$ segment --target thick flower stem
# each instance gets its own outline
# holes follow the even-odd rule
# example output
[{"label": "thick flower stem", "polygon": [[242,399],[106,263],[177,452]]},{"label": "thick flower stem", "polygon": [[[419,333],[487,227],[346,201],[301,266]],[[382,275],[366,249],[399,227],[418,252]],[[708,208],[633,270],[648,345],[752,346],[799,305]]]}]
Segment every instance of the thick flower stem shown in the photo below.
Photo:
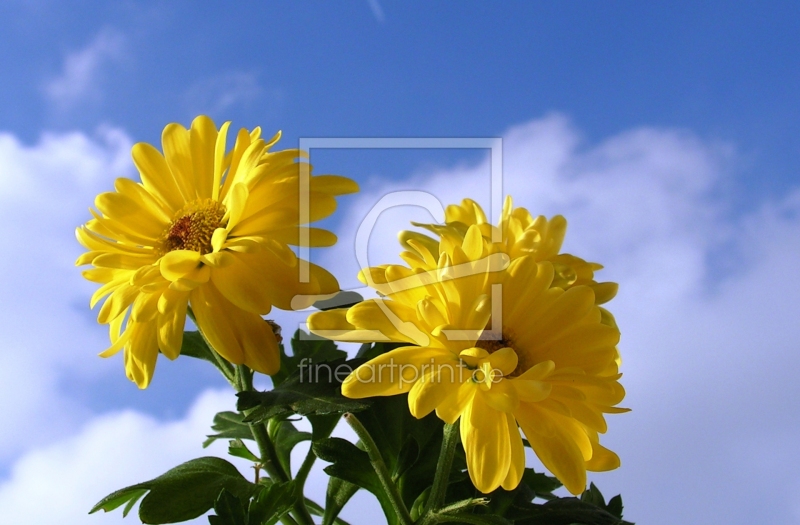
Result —
[{"label": "thick flower stem", "polygon": [[394,482],[392,481],[391,476],[376,444],[362,423],[351,413],[344,414],[344,419],[353,429],[361,441],[380,482],[384,491],[390,500],[401,525],[412,525],[413,521],[408,510],[405,505]]},{"label": "thick flower stem", "polygon": [[[258,447],[263,467],[275,482],[286,482],[291,480],[291,472],[286,473],[278,460],[276,450],[267,430],[265,423],[251,423],[250,428]],[[237,391],[253,391],[252,381],[253,373],[246,365],[237,365],[236,369],[235,384]],[[300,525],[314,525],[313,519],[303,501],[301,493],[293,507],[294,515]]]},{"label": "thick flower stem", "polygon": [[426,518],[432,515],[441,508],[444,502],[449,481],[450,472],[456,447],[459,440],[459,426],[458,421],[452,424],[445,424],[443,431],[443,440],[432,487],[423,514],[423,523],[427,521]]}]

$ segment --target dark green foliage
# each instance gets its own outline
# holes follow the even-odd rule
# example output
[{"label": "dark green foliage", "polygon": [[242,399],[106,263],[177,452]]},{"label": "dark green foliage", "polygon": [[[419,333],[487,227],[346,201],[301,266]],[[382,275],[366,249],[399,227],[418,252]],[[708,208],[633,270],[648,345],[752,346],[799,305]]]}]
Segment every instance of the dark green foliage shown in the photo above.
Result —
[{"label": "dark green foliage", "polygon": [[285,418],[294,414],[305,415],[322,415],[361,411],[369,405],[367,401],[345,398],[341,393],[341,381],[337,379],[336,373],[337,369],[341,380],[348,374],[343,371],[354,369],[363,362],[359,360],[345,361],[344,359],[326,363],[324,370],[315,369],[297,372],[271,391],[261,392],[241,392],[237,394],[238,398],[237,408],[241,411],[250,410],[250,414],[245,418],[245,422],[254,423],[273,418]]},{"label": "dark green foliage", "polygon": [[329,299],[318,301],[313,304],[313,307],[322,311],[340,308],[348,308],[364,300],[362,296],[356,292],[348,291],[341,291],[336,295]]},{"label": "dark green foliage", "polygon": [[290,421],[286,420],[271,420],[269,426],[269,434],[274,444],[278,459],[285,472],[292,472],[290,462],[291,452],[296,445],[304,441],[311,440],[311,433],[298,431]]},{"label": "dark green foliage", "polygon": [[349,482],[337,477],[331,476],[328,483],[325,506],[323,517],[322,525],[332,525],[345,505],[359,489],[358,485]]},{"label": "dark green foliage", "polygon": [[230,440],[229,444],[228,453],[233,456],[242,458],[247,460],[252,461],[257,463],[261,461],[256,455],[251,452],[243,442],[241,439]]},{"label": "dark green foliage", "polygon": [[[347,412],[354,412],[362,410],[368,406],[368,402],[345,398],[341,393],[341,383],[347,375],[365,361],[361,359],[346,361],[346,352],[337,349],[333,342],[323,339],[315,338],[298,330],[291,341],[293,355],[286,354],[281,345],[281,370],[272,377],[275,387],[270,392],[239,392],[238,410],[251,410],[246,422],[258,422],[273,418],[283,419],[294,414],[314,416],[338,415]],[[338,418],[312,419],[312,423],[332,428]]]},{"label": "dark green foliage", "polygon": [[245,479],[232,464],[222,459],[214,457],[204,457],[189,461],[152,480],[118,490],[104,498],[90,510],[90,514],[102,509],[107,512],[126,504],[125,515],[134,503],[143,496],[139,509],[139,517],[143,523],[152,524],[174,523],[195,518],[211,509],[221,491],[225,489],[237,497],[248,498],[259,488]]},{"label": "dark green foliage", "polygon": [[297,330],[290,341],[292,355],[288,355],[283,344],[280,345],[281,357],[281,369],[271,377],[275,386],[280,385],[295,374],[302,363],[305,367],[328,362],[346,359],[347,353],[337,348],[334,342]]},{"label": "dark green foliage", "polygon": [[295,486],[293,482],[271,484],[261,487],[253,499],[242,499],[224,488],[214,503],[214,510],[216,514],[208,517],[210,525],[273,525],[293,506]]},{"label": "dark green foliage", "polygon": [[218,362],[213,353],[206,343],[199,331],[184,331],[180,354],[183,356],[188,356],[207,361],[213,364],[215,367],[218,366]]},{"label": "dark green foliage", "polygon": [[203,444],[204,449],[217,439],[238,439],[242,440],[247,439],[252,440],[253,438],[251,430],[248,424],[244,422],[244,416],[237,412],[225,411],[215,415],[212,428],[217,434],[208,435],[206,440]]}]

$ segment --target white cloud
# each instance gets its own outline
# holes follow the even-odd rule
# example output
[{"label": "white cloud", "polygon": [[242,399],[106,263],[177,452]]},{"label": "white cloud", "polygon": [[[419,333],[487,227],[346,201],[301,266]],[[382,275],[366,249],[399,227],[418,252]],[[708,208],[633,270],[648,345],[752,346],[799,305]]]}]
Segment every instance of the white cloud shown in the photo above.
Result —
[{"label": "white cloud", "polygon": [[[547,215],[564,214],[570,223],[565,250],[606,265],[599,277],[621,283],[620,294],[610,305],[622,328],[623,381],[629,393],[624,403],[635,411],[611,418],[606,442],[622,456],[623,468],[594,478],[608,496],[622,491],[629,519],[651,523],[701,522],[752,523],[796,523],[800,518],[794,496],[800,484],[800,462],[792,447],[800,436],[800,391],[793,377],[800,366],[795,298],[800,294],[800,281],[795,268],[800,252],[800,189],[779,202],[763,202],[756,213],[745,216],[732,214],[725,196],[736,182],[731,173],[737,157],[730,146],[703,140],[685,131],[643,128],[622,133],[595,145],[586,145],[565,117],[553,115],[510,129],[504,136],[504,191],[514,196],[516,205]],[[378,178],[365,188],[344,219],[339,245],[323,255],[323,263],[334,269],[344,286],[358,287],[352,236],[370,207],[389,192],[411,188],[429,191],[447,205],[469,196],[487,207],[490,184],[487,161],[471,167],[422,172],[401,183]],[[408,220],[431,222],[431,217],[421,208],[407,207],[385,211],[372,234],[370,265],[398,261],[397,230],[409,228]],[[715,258],[726,258],[735,271],[727,275],[714,274]]]},{"label": "white cloud", "polygon": [[[90,517],[86,514],[100,499],[117,489],[156,477],[175,466],[196,457],[225,454],[226,443],[219,442],[204,450],[201,445],[215,413],[230,409],[236,403],[232,392],[208,391],[199,397],[184,419],[171,422],[161,422],[139,412],[127,411],[108,414],[94,418],[75,435],[46,447],[28,453],[15,463],[10,478],[0,486],[0,506],[4,511],[3,522],[12,525],[46,524],[55,521],[63,525],[93,523],[102,524],[138,522],[134,514],[123,520],[121,509],[106,514],[102,511]],[[198,518],[192,523],[208,523],[206,518]]]},{"label": "white cloud", "polygon": [[[45,447],[31,451],[20,458],[14,465],[9,478],[0,484],[0,506],[3,510],[4,523],[11,525],[26,525],[49,524],[55,520],[62,525],[93,523],[100,525],[137,523],[136,509],[124,520],[120,509],[107,513],[102,511],[90,517],[86,514],[100,499],[117,489],[151,479],[188,460],[203,456],[220,456],[234,463],[245,477],[253,476],[249,462],[226,455],[227,440],[219,440],[206,449],[200,445],[210,431],[211,420],[217,412],[234,409],[235,397],[231,391],[210,390],[201,394],[183,419],[162,422],[140,412],[129,410],[97,416],[88,422],[74,435]],[[378,503],[372,495],[361,491],[342,514],[343,518],[355,521],[370,516],[377,520],[382,516]],[[327,483],[322,470],[326,464],[319,462],[313,468],[305,493],[317,502],[324,502]],[[294,470],[298,469],[308,448],[307,444],[300,444],[293,452],[292,463]],[[355,436],[349,429],[339,427],[334,434],[355,441]],[[207,524],[205,516],[185,523]],[[311,430],[304,420],[299,425],[302,430]]]},{"label": "white cloud", "polygon": [[0,350],[0,413],[4,414],[5,429],[0,435],[0,465],[26,448],[56,439],[65,431],[72,430],[88,415],[86,409],[61,392],[59,385],[66,370],[80,378],[96,372],[99,360],[93,356],[106,345],[103,329],[92,330],[85,306],[93,286],[83,282],[74,266],[74,260],[82,252],[71,231],[88,217],[88,207],[98,192],[109,189],[115,176],[131,175],[128,158],[131,142],[123,132],[102,127],[93,138],[80,133],[45,134],[36,145],[26,146],[10,134],[0,133],[0,221],[6,225],[4,239],[5,255],[0,262],[0,293],[4,306],[0,322],[1,341]]},{"label": "white cloud", "polygon": [[62,71],[43,85],[43,92],[48,100],[59,110],[68,110],[85,101],[99,101],[103,96],[99,85],[103,79],[104,70],[107,66],[123,59],[125,55],[125,37],[115,29],[107,28],[99,32],[95,38],[84,48],[67,54],[62,65]]},{"label": "white cloud", "polygon": [[[642,522],[798,523],[800,512],[794,496],[800,487],[800,462],[793,448],[800,434],[800,387],[794,376],[800,365],[795,299],[800,292],[796,263],[800,258],[800,190],[788,193],[782,200],[762,202],[751,215],[731,215],[725,189],[737,183],[730,173],[737,157],[731,147],[706,141],[685,132],[644,128],[617,135],[595,145],[586,145],[564,117],[553,115],[511,129],[504,137],[505,191],[514,195],[516,204],[544,214],[564,213],[570,221],[566,249],[606,265],[600,276],[621,283],[620,295],[610,304],[621,326],[624,379],[633,413],[610,417],[610,430],[604,441],[622,456],[623,468],[594,476],[605,494],[623,493],[628,518]],[[0,351],[9,371],[1,379],[0,410],[12,418],[7,430],[23,424],[27,413],[15,405],[24,401],[31,410],[51,406],[41,419],[62,415],[66,421],[56,423],[60,442],[37,446],[16,462],[11,477],[0,488],[0,507],[17,511],[50,481],[39,470],[64,478],[77,504],[64,503],[78,523],[119,519],[119,514],[88,518],[82,513],[100,496],[124,484],[143,480],[201,452],[195,449],[215,410],[226,409],[207,400],[224,398],[223,394],[205,394],[185,420],[162,424],[135,412],[109,414],[95,419],[54,385],[65,366],[87,375],[97,360],[88,356],[105,342],[69,305],[79,295],[82,303],[92,289],[76,280],[71,258],[80,251],[65,234],[64,226],[85,220],[84,209],[101,186],[110,187],[109,173],[126,174],[128,140],[118,132],[107,131],[96,138],[74,135],[48,136],[33,147],[23,146],[11,136],[0,134],[0,214],[8,228],[6,243],[20,256],[0,261],[0,297],[16,301],[0,320],[1,332],[15,345],[3,344]],[[323,261],[346,285],[356,285],[352,235],[370,206],[400,183],[376,179],[348,204],[338,246],[322,252]],[[488,204],[488,164],[418,173],[401,187],[428,190],[447,204],[468,196]],[[396,231],[412,220],[431,221],[423,210],[405,207],[384,213],[372,235],[371,264],[397,260]],[[345,515],[355,524],[370,522],[361,509],[376,509],[374,498],[364,493]],[[62,341],[72,338],[93,350],[77,359],[63,354]],[[19,451],[26,434],[20,431],[0,444],[0,450]],[[714,257],[728,258],[735,271],[722,275],[714,274]],[[324,479],[317,468],[309,489],[320,499],[324,493]],[[36,330],[46,292],[50,330]],[[121,458],[122,463],[106,472],[110,457]],[[24,523],[50,523],[50,515]],[[21,401],[15,394],[34,391]],[[41,429],[41,420],[27,428]]]}]

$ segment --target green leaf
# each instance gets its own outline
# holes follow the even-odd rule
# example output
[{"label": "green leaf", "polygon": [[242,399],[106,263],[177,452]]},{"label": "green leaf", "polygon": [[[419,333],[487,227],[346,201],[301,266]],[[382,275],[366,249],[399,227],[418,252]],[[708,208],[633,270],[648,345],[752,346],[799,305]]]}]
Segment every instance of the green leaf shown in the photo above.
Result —
[{"label": "green leaf", "polygon": [[315,365],[346,358],[348,353],[337,348],[334,342],[326,339],[297,330],[290,341],[292,352],[291,356],[286,353],[284,345],[280,345],[281,357],[281,366],[279,371],[271,376],[274,386],[278,386],[294,375],[302,367],[309,370]]},{"label": "green leaf", "polygon": [[285,483],[274,483],[262,489],[255,499],[251,500],[248,510],[248,525],[270,525],[278,521],[284,514],[290,510],[296,499],[295,494],[296,486],[293,480]]},{"label": "green leaf", "polygon": [[224,488],[220,493],[215,502],[213,507],[216,514],[208,517],[210,525],[248,525],[247,516],[242,501]]},{"label": "green leaf", "polygon": [[601,508],[605,508],[606,504],[603,495],[593,482],[590,483],[590,487],[583,492],[580,497],[581,501],[583,501],[592,504]]},{"label": "green leaf", "polygon": [[192,519],[210,510],[222,489],[226,489],[238,497],[248,498],[258,488],[246,480],[232,464],[220,458],[212,457],[202,457],[185,463],[152,480],[121,489],[104,498],[93,507],[90,514],[102,509],[107,512],[116,508],[124,503],[128,503],[127,511],[134,504],[130,502],[142,496],[143,491],[147,492],[141,502],[139,509],[139,517],[143,523],[154,524],[172,523]]},{"label": "green leaf", "polygon": [[290,510],[295,500],[294,492],[295,488],[294,482],[288,482],[279,484],[271,483],[266,486],[262,486],[254,498],[242,500],[224,488],[213,505],[216,515],[209,516],[210,525],[264,525],[274,523]]},{"label": "green leaf", "polygon": [[290,421],[284,420],[271,420],[269,424],[269,434],[275,446],[279,461],[285,472],[292,472],[291,467],[291,452],[296,445],[301,442],[311,440],[311,433],[298,431]]},{"label": "green leaf", "polygon": [[235,440],[231,440],[229,443],[228,453],[233,456],[241,458],[258,463],[262,462],[258,457],[253,454],[239,438]]},{"label": "green leaf", "polygon": [[332,525],[337,520],[338,516],[342,509],[346,504],[358,490],[359,486],[344,480],[340,478],[331,476],[328,483],[325,506],[323,517],[322,525]]},{"label": "green leaf", "polygon": [[[326,474],[366,489],[376,496],[390,525],[396,524],[397,520],[392,504],[373,469],[367,453],[346,440],[334,437],[321,440],[312,444],[313,450],[317,457],[332,464],[324,468]],[[345,503],[349,497],[341,496]]]},{"label": "green leaf", "polygon": [[416,440],[413,435],[408,435],[403,445],[398,453],[397,461],[395,463],[394,469],[392,473],[392,479],[396,480],[406,473],[418,460],[420,452],[420,448]]},{"label": "green leaf", "polygon": [[114,492],[104,498],[93,507],[88,514],[91,514],[102,509],[107,513],[127,503],[126,507],[123,511],[123,517],[127,516],[130,510],[133,506],[142,496],[148,492],[148,488],[143,488],[141,484],[124,488]]},{"label": "green leaf", "polygon": [[[358,418],[373,438],[390,472],[393,473],[402,497],[407,507],[411,507],[420,494],[432,484],[438,460],[442,437],[443,422],[433,414],[421,419],[413,417],[408,408],[407,394],[374,398],[370,407],[359,414]],[[414,441],[412,445],[410,439]]]},{"label": "green leaf", "polygon": [[606,506],[606,510],[611,514],[617,517],[622,518],[623,514],[623,505],[621,495],[616,495],[610,500]]},{"label": "green leaf", "polygon": [[575,524],[588,525],[621,525],[625,523],[605,510],[576,498],[558,498],[540,505],[536,504],[531,504],[523,511],[516,513],[513,517],[514,525],[571,525]]},{"label": "green leaf", "polygon": [[360,294],[352,291],[341,291],[333,297],[329,299],[318,301],[313,304],[314,308],[324,311],[339,308],[348,308],[364,300]]},{"label": "green leaf", "polygon": [[434,519],[440,523],[458,523],[474,525],[511,525],[514,523],[500,516],[491,514],[475,514],[467,512],[458,512],[460,513],[446,514],[437,514]]},{"label": "green leaf", "polygon": [[321,439],[329,437],[341,418],[341,414],[333,414],[329,415],[308,415],[307,417],[312,426],[312,441],[317,441]]},{"label": "green leaf", "polygon": [[216,367],[218,364],[217,360],[203,338],[199,331],[184,331],[180,354],[183,356],[187,356],[208,361]]},{"label": "green leaf", "polygon": [[606,504],[605,500],[601,492],[594,483],[590,483],[590,487],[582,493],[580,500],[596,506],[606,511],[610,514],[621,519],[622,517],[623,508],[622,499],[620,495],[614,497]]},{"label": "green leaf", "polygon": [[268,392],[239,392],[237,407],[239,411],[254,409],[243,421],[248,422],[260,422],[272,418],[285,418],[293,414],[312,415],[338,414],[361,411],[370,406],[368,401],[345,398],[341,393],[341,381],[354,369],[364,361],[361,360],[337,360],[309,370],[301,368],[291,377]]},{"label": "green leaf", "polygon": [[206,440],[203,444],[204,449],[214,441],[218,439],[246,439],[253,440],[252,432],[248,424],[244,422],[244,416],[238,412],[227,411],[216,414],[211,429],[218,432],[216,434],[208,435]]},{"label": "green leaf", "polygon": [[538,497],[549,500],[558,497],[552,494],[553,491],[562,486],[562,483],[556,478],[542,473],[538,473],[531,469],[525,469],[523,475],[522,482],[533,491],[536,497]]}]

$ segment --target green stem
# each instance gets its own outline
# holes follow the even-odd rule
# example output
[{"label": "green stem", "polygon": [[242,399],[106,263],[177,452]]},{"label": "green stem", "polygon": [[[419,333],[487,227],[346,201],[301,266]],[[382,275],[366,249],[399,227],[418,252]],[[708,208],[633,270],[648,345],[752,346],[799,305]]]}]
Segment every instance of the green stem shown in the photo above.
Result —
[{"label": "green stem", "polygon": [[295,477],[296,482],[299,487],[303,487],[313,465],[316,460],[316,456],[313,451],[313,447],[309,447],[309,450]]},{"label": "green stem", "polygon": [[[250,428],[259,450],[262,465],[272,479],[277,482],[286,482],[291,480],[291,472],[286,473],[277,458],[277,452],[267,430],[265,423],[250,423]],[[246,365],[237,365],[234,383],[237,391],[253,391],[252,383],[253,373]],[[302,496],[302,484],[299,484],[298,489],[300,494],[293,506],[294,515],[298,523],[304,525],[314,525],[313,519],[305,505]],[[246,416],[250,411],[245,411]]]},{"label": "green stem", "polygon": [[423,517],[427,517],[438,511],[444,502],[449,481],[449,478],[456,447],[459,440],[459,429],[458,420],[456,423],[444,425],[443,434],[443,439],[432,488],[423,513]]},{"label": "green stem", "polygon": [[377,446],[371,436],[361,422],[351,412],[344,415],[345,421],[351,426],[361,441],[369,457],[370,461],[385,492],[390,500],[401,525],[412,525],[413,521],[408,510],[405,505],[383,459]]}]

